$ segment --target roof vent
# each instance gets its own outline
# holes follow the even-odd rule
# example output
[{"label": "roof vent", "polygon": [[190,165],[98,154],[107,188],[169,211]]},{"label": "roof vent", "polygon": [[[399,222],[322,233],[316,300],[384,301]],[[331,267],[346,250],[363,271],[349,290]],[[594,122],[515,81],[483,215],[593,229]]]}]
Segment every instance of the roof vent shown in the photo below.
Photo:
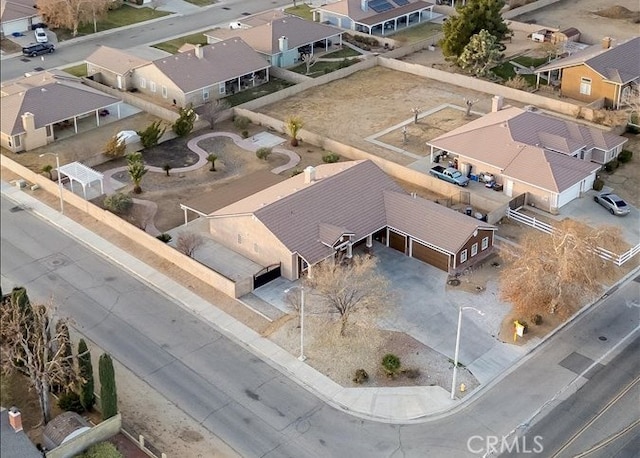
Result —
[{"label": "roof vent", "polygon": [[304,169],[304,183],[306,184],[310,184],[315,181],[316,181],[316,171],[314,167],[310,166],[309,166]]},{"label": "roof vent", "polygon": [[538,110],[538,108],[532,105],[528,105],[524,107],[525,111],[530,112],[537,112]]}]

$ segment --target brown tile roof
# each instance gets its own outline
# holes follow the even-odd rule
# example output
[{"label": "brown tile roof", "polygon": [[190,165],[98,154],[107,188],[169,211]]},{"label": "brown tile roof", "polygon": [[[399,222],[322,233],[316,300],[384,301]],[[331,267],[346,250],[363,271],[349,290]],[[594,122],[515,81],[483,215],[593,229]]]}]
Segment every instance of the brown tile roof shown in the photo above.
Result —
[{"label": "brown tile roof", "polygon": [[601,44],[594,45],[575,53],[568,57],[554,61],[535,70],[536,74],[552,70],[585,64],[601,75],[604,79],[620,84],[625,84],[629,82],[640,78],[640,37],[633,38],[604,50]]},{"label": "brown tile roof", "polygon": [[4,23],[16,20],[19,20],[33,17],[38,15],[38,11],[35,7],[36,1],[32,0],[2,0],[0,15],[0,21]]},{"label": "brown tile roof", "polygon": [[150,64],[151,61],[139,58],[127,52],[105,46],[101,46],[88,56],[85,61],[113,72],[120,75],[123,75],[129,71],[142,66]]},{"label": "brown tile roof", "polygon": [[513,107],[491,113],[429,141],[429,145],[467,157],[501,169],[505,175],[553,192],[561,192],[579,181],[598,169],[598,165],[562,154],[576,151],[580,146],[609,150],[624,143],[627,139],[593,127],[583,125],[537,113]]},{"label": "brown tile roof", "polygon": [[[107,107],[120,102],[118,99],[82,84],[79,79],[71,77],[61,78],[53,77],[48,72],[44,74],[33,75],[20,82],[16,82],[17,86],[3,88],[10,94],[0,97],[0,131],[5,134],[14,135],[24,132],[21,116],[27,112],[34,114],[35,124],[38,128]],[[21,90],[15,91],[16,87]],[[39,80],[39,84],[35,84]]]},{"label": "brown tile roof", "polygon": [[296,48],[344,33],[340,29],[327,25],[305,20],[295,16],[284,16],[247,29],[216,29],[204,34],[218,39],[232,36],[239,37],[255,50],[264,54],[270,55],[279,54],[279,38],[283,36],[287,37],[289,49]]},{"label": "brown tile roof", "polygon": [[195,50],[177,54],[155,60],[153,64],[179,87],[183,92],[187,93],[270,67],[269,63],[242,40],[238,38],[232,38],[221,42],[202,46],[203,58],[198,58]]},{"label": "brown tile roof", "polygon": [[422,198],[390,191],[384,191],[384,201],[388,226],[408,234],[415,238],[453,254],[457,253],[465,244],[472,235],[475,230],[480,229],[496,230],[495,226],[489,224],[463,214],[431,201]]}]

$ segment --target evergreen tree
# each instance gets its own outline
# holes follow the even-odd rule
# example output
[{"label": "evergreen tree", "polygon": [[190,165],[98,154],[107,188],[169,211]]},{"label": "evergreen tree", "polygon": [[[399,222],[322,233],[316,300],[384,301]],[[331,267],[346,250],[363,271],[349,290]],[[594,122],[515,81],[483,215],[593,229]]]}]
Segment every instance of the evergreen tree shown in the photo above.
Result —
[{"label": "evergreen tree", "polygon": [[116,388],[115,375],[112,360],[109,354],[105,353],[99,357],[99,376],[101,387],[100,393],[101,397],[102,418],[105,420],[116,415],[118,411],[117,404],[117,393]]},{"label": "evergreen tree", "polygon": [[80,400],[83,407],[86,411],[90,411],[92,409],[95,402],[94,385],[94,378],[90,352],[84,339],[80,339],[78,346],[78,358],[79,374],[82,380],[80,388]]},{"label": "evergreen tree", "polygon": [[178,136],[183,137],[189,134],[193,130],[195,121],[197,117],[195,110],[190,106],[184,108],[180,108],[179,113],[179,117],[172,126],[173,130]]}]

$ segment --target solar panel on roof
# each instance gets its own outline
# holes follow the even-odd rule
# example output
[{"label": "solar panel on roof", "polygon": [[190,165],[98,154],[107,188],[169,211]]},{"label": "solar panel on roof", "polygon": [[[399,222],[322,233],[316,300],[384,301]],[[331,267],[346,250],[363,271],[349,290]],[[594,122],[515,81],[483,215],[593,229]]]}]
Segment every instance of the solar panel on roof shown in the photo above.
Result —
[{"label": "solar panel on roof", "polygon": [[378,13],[381,13],[389,10],[394,9],[394,6],[390,3],[385,0],[373,0],[368,3],[368,6],[373,10]]},{"label": "solar panel on roof", "polygon": [[409,4],[409,1],[407,0],[393,0],[393,2],[399,6],[403,6]]}]

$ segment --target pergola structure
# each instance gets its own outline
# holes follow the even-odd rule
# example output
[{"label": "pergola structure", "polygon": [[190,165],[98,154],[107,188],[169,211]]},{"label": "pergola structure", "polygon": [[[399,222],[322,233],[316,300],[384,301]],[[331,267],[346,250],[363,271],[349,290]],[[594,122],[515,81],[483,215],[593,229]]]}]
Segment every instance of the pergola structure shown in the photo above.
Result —
[{"label": "pergola structure", "polygon": [[68,177],[70,181],[71,190],[73,193],[73,185],[75,181],[81,184],[83,191],[84,198],[87,199],[86,191],[86,187],[97,181],[100,181],[101,190],[101,194],[104,194],[104,184],[103,180],[104,176],[103,174],[79,162],[73,162],[59,167],[58,173],[62,176]]}]

